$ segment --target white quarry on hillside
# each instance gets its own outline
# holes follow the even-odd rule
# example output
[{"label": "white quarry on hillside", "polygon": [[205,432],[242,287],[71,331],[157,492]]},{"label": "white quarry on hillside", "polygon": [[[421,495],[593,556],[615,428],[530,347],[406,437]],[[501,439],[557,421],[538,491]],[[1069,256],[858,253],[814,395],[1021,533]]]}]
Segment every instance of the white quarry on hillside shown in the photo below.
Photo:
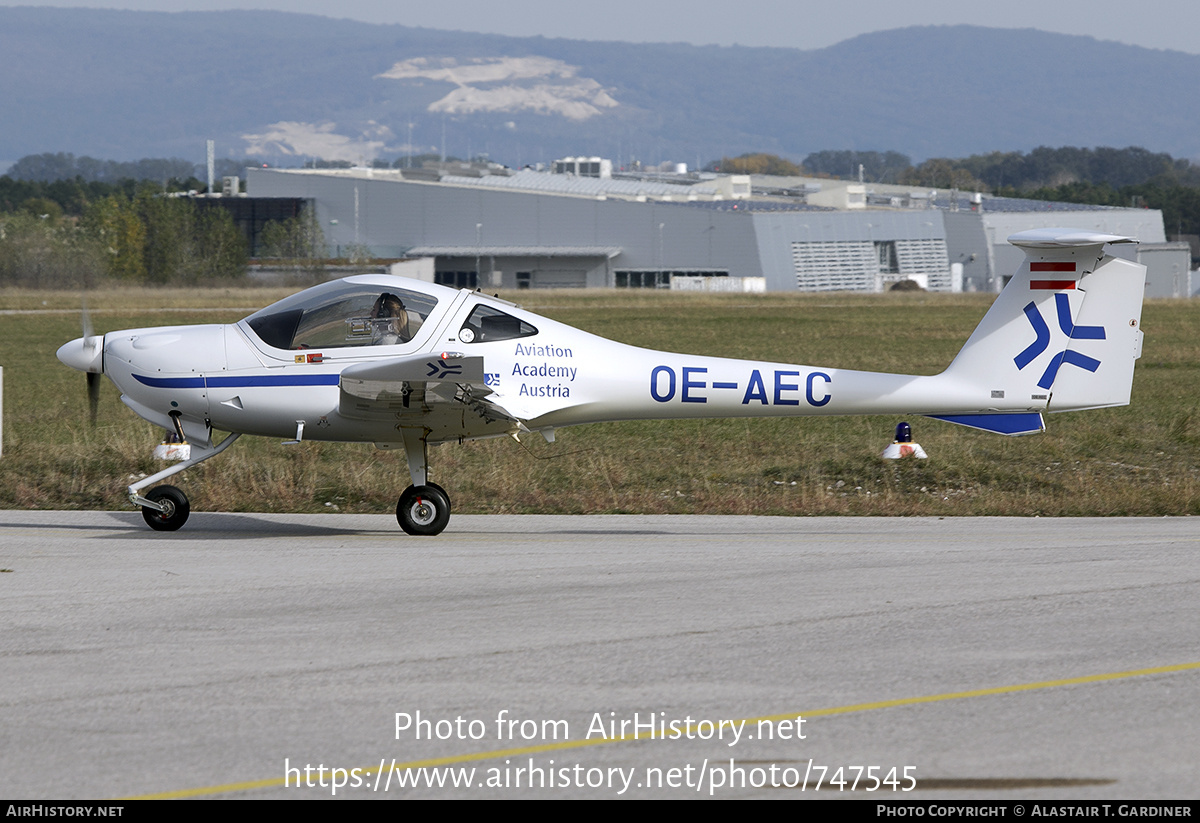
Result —
[{"label": "white quarry on hillside", "polygon": [[409,81],[429,80],[452,83],[458,87],[427,107],[430,112],[457,114],[530,111],[545,114],[557,114],[577,122],[601,114],[603,109],[619,105],[595,79],[576,76],[579,68],[553,58],[530,56],[515,57],[478,58],[463,63],[454,58],[414,58],[398,62],[377,78]]},{"label": "white quarry on hillside", "polygon": [[288,156],[313,157],[331,161],[347,161],[357,163],[373,160],[387,147],[387,142],[395,136],[387,127],[372,122],[357,138],[335,132],[338,125],[330,121],[318,124],[294,121],[281,121],[268,126],[260,133],[240,135],[248,143],[246,156],[264,156],[280,154]]}]

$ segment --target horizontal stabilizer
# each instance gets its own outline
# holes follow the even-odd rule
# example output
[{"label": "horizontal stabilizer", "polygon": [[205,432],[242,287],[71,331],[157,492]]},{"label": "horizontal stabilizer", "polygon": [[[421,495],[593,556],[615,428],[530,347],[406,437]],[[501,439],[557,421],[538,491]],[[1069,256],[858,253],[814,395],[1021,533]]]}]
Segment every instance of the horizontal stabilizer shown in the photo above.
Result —
[{"label": "horizontal stabilizer", "polygon": [[932,418],[994,433],[1015,436],[1042,433],[1045,427],[1040,413],[988,413],[949,415],[928,415]]},{"label": "horizontal stabilizer", "polygon": [[1011,244],[1026,249],[1064,249],[1084,247],[1098,247],[1108,244],[1119,244],[1136,243],[1137,241],[1129,237],[1091,231],[1059,228],[1043,228],[1024,231],[1011,235],[1008,239]]}]

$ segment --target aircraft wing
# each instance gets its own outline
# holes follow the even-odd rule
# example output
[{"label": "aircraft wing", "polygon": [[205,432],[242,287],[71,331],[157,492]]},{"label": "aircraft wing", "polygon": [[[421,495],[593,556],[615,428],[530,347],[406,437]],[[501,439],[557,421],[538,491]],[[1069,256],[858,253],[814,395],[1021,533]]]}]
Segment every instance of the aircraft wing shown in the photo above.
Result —
[{"label": "aircraft wing", "polygon": [[419,354],[353,365],[343,370],[340,377],[339,415],[354,419],[405,418],[461,410],[466,407],[486,420],[508,420],[523,428],[521,418],[490,399],[494,391],[486,385],[483,356]]}]

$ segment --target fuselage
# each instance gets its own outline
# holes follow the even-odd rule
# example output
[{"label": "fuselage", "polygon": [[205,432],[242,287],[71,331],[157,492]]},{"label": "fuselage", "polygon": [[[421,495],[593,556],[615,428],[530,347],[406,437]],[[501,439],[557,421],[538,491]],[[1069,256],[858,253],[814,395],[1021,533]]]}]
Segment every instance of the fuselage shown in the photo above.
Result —
[{"label": "fuselage", "polygon": [[[919,414],[1008,436],[1043,431],[1042,413],[1127,405],[1136,361],[1141,349],[1140,314],[1146,267],[1103,253],[1104,245],[1129,242],[1129,238],[1063,229],[1044,229],[1012,236],[1027,258],[946,370],[935,376],[887,374],[662,352],[617,343],[520,309],[496,297],[400,278],[366,274],[325,283],[286,298],[234,324],[139,329],[84,336],[59,348],[59,360],[88,374],[89,396],[96,399],[97,375],[107,374],[137,415],[188,440],[187,458],[129,486],[127,492],[152,529],[174,531],[185,523],[191,506],[181,489],[154,484],[220,454],[244,433],[295,440],[356,441],[403,449],[412,483],[397,500],[397,521],[408,534],[437,535],[449,521],[450,498],[428,478],[428,445],[536,431],[552,441],[557,427],[597,422],[644,419],[872,414]],[[214,429],[230,433],[214,444]]]},{"label": "fuselage", "polygon": [[[103,343],[103,372],[119,387],[124,403],[148,421],[170,430],[174,412],[190,438],[202,440],[211,428],[288,439],[302,423],[304,439],[395,443],[405,425],[425,428],[430,442],[497,436],[513,431],[513,421],[470,414],[428,414],[448,397],[419,396],[385,414],[348,416],[341,413],[340,375],[346,367],[425,353],[482,356],[489,399],[535,430],[613,420],[710,417],[752,417],[877,413],[956,413],[994,405],[982,388],[936,376],[910,376],[680,354],[637,348],[590,334],[482,294],[398,278],[363,275],[307,290],[232,324],[137,329],[107,333]],[[374,295],[395,292],[405,299],[407,315],[404,333],[374,340],[366,307]]]}]

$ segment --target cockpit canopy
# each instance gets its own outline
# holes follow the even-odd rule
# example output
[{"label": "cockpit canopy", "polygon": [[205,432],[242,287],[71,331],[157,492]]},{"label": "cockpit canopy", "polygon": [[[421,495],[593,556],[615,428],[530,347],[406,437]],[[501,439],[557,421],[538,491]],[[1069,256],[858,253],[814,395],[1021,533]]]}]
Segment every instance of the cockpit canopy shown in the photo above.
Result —
[{"label": "cockpit canopy", "polygon": [[290,296],[247,317],[244,322],[266,345],[279,349],[329,348],[403,344],[412,339],[437,306],[437,298],[428,294],[398,287],[390,283],[364,282],[364,277],[330,282]]}]

